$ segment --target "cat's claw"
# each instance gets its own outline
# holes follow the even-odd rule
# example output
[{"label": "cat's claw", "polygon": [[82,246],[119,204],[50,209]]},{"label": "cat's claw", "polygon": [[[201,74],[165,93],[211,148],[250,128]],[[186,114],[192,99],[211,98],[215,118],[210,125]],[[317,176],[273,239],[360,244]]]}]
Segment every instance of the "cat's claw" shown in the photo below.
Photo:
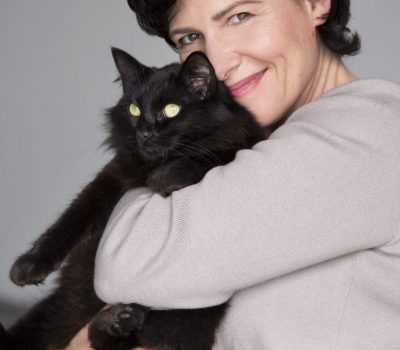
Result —
[{"label": "cat's claw", "polygon": [[33,254],[28,253],[19,257],[15,262],[12,267],[10,271],[10,278],[14,284],[20,286],[36,284],[36,285],[42,283],[46,278],[54,269],[53,267],[49,267],[49,264],[41,259],[37,256]]},{"label": "cat's claw", "polygon": [[170,185],[172,186],[164,187],[161,191],[159,188],[158,192],[164,197],[167,197],[171,195],[172,193],[173,192],[185,187],[186,186],[178,186]]}]

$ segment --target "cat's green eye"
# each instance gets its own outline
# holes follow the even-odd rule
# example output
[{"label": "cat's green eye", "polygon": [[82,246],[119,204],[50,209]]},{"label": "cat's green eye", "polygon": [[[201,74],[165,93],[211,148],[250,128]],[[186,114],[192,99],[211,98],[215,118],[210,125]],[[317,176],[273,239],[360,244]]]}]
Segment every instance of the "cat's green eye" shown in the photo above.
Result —
[{"label": "cat's green eye", "polygon": [[137,117],[139,117],[141,113],[141,112],[138,106],[137,105],[132,103],[133,104],[130,104],[129,108],[129,112],[132,116]]},{"label": "cat's green eye", "polygon": [[163,112],[164,116],[168,118],[172,118],[176,116],[180,113],[181,108],[179,105],[171,103],[172,104],[168,104],[164,107]]}]

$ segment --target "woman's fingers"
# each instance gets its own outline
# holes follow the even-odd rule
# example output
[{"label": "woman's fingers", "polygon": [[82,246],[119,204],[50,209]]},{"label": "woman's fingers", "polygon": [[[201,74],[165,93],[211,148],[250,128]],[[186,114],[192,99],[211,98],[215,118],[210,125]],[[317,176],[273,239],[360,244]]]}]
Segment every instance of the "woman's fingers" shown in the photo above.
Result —
[{"label": "woman's fingers", "polygon": [[93,349],[90,345],[88,338],[88,325],[87,325],[81,329],[75,336],[70,343],[64,350],[78,350],[76,349],[83,350],[93,350]]}]

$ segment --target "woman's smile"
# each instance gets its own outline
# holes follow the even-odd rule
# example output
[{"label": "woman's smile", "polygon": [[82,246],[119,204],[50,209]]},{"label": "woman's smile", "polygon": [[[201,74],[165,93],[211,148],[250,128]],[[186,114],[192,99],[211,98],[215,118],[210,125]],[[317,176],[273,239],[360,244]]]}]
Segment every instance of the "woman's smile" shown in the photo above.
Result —
[{"label": "woman's smile", "polygon": [[[346,70],[338,57],[332,57],[332,53],[317,39],[316,28],[325,22],[324,14],[329,13],[330,1],[258,0],[221,0],[215,1],[181,0],[169,24],[170,39],[174,42],[183,62],[193,51],[200,51],[206,54],[214,68],[218,79],[227,84],[233,97],[252,113],[260,124],[264,126],[272,125],[291,114],[294,110],[311,101],[333,86],[354,79]],[[328,78],[323,80],[318,79],[323,75]]]},{"label": "woman's smile", "polygon": [[229,86],[229,89],[231,93],[234,98],[239,98],[243,96],[249,92],[256,86],[257,86],[259,82],[262,78],[268,69],[267,68],[262,70],[243,79],[231,86]]}]

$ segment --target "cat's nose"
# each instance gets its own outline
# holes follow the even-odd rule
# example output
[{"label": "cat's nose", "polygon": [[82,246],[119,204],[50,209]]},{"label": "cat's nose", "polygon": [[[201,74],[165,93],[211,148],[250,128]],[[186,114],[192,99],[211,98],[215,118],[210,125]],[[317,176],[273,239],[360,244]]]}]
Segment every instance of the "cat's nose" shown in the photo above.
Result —
[{"label": "cat's nose", "polygon": [[136,136],[140,146],[141,145],[142,145],[153,136],[153,132],[148,130],[143,130],[145,131],[137,131]]}]

